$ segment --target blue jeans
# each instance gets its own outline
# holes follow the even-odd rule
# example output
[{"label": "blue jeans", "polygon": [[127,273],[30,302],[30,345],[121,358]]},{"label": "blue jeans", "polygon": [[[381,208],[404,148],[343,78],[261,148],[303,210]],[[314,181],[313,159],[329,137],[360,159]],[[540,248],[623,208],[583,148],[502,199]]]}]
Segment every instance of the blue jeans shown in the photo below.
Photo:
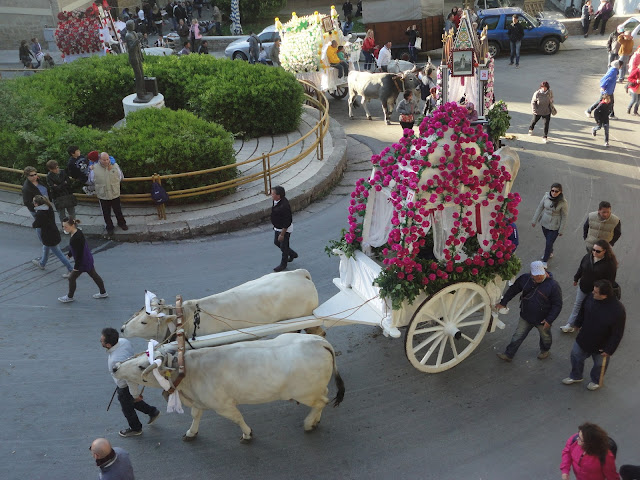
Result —
[{"label": "blue jeans", "polygon": [[340,61],[339,63],[330,63],[331,67],[336,68],[338,71],[338,78],[341,78],[349,73],[348,69],[349,69],[348,63],[344,61]]},{"label": "blue jeans", "polygon": [[[590,373],[590,378],[593,383],[599,384],[601,371],[604,357],[599,353],[591,354],[585,351],[579,346],[577,342],[575,342],[570,355],[572,368],[571,370],[570,377],[575,380],[579,380],[583,378],[583,373],[585,360],[589,357],[592,357],[594,364]],[[610,357],[605,368],[605,372],[609,366],[611,359]]]},{"label": "blue jeans", "polygon": [[515,59],[515,65],[519,65],[521,42],[522,41],[518,41],[516,42],[510,41],[510,63],[514,64],[514,57]]},{"label": "blue jeans", "polygon": [[573,308],[568,320],[567,324],[573,326],[580,310],[583,302],[589,294],[582,291],[579,286],[578,286],[574,303]]},{"label": "blue jeans", "polygon": [[373,63],[374,64],[374,57],[372,53],[371,52],[363,51],[364,56],[365,58],[364,69],[369,71]]},{"label": "blue jeans", "polygon": [[55,255],[67,269],[70,273],[73,269],[73,268],[67,257],[63,253],[58,246],[47,246],[43,245],[43,252],[42,256],[40,260],[40,264],[42,267],[46,266],[50,252],[53,252]]},{"label": "blue jeans", "polygon": [[619,82],[623,82],[627,72],[628,62],[629,64],[630,55],[619,55],[619,60],[623,62],[622,69],[621,67],[619,71],[618,80]]},{"label": "blue jeans", "polygon": [[635,93],[630,91],[631,97],[631,101],[628,107],[628,110],[630,113],[633,106],[633,113],[638,113],[638,109],[640,105],[640,91],[639,93]]},{"label": "blue jeans", "polygon": [[542,230],[545,237],[545,249],[542,261],[546,263],[549,259],[552,252],[553,254],[553,245],[559,234],[559,230],[549,230],[542,226]]},{"label": "blue jeans", "polygon": [[602,128],[604,128],[605,136],[605,142],[608,142],[609,138],[609,123],[598,123],[596,127],[593,128],[593,132],[596,132]]},{"label": "blue jeans", "polygon": [[506,355],[513,359],[518,349],[531,330],[535,328],[538,330],[540,338],[539,344],[541,352],[547,351],[551,348],[552,340],[551,329],[545,329],[542,324],[534,325],[521,318],[520,319],[517,327],[512,337],[511,341],[505,350]]},{"label": "blue jeans", "polygon": [[417,62],[417,50],[415,46],[409,45],[408,46],[410,61],[414,63]]}]

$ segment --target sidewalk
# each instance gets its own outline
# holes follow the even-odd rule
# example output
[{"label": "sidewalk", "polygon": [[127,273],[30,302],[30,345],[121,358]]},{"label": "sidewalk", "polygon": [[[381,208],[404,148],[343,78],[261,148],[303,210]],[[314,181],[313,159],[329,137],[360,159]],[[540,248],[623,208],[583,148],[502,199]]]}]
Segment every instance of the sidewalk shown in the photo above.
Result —
[{"label": "sidewalk", "polygon": [[[240,229],[267,221],[270,217],[271,203],[270,197],[265,195],[263,178],[238,188],[235,193],[208,204],[172,205],[170,201],[166,208],[167,220],[159,220],[155,205],[124,204],[123,211],[129,228],[126,232],[117,227],[111,238],[121,241],[146,241],[176,239],[226,232]],[[295,165],[271,177],[272,186],[282,185],[285,189],[293,210],[300,210],[327,193],[339,182],[347,164],[347,138],[341,125],[331,118],[328,132],[324,140],[324,159],[320,160],[312,153]],[[294,142],[308,132],[317,119],[317,111],[306,106],[299,130],[287,134],[235,142],[236,161],[239,162],[278,150]],[[0,191],[0,222],[30,228],[33,220],[19,193]],[[75,208],[85,235],[98,236],[107,234],[99,205],[93,202],[82,202]],[[272,167],[287,161],[306,149],[316,139],[314,134],[301,143],[282,154],[272,157],[271,162]],[[262,170],[262,163],[243,166],[243,173]],[[126,162],[122,168],[126,176]]]}]

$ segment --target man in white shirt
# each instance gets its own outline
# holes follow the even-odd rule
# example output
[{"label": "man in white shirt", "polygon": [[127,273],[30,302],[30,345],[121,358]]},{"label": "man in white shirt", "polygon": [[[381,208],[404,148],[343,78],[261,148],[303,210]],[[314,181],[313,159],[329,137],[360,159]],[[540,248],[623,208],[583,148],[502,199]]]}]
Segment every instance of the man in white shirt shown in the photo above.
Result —
[{"label": "man in white shirt", "polygon": [[137,436],[142,434],[142,425],[135,411],[136,410],[149,415],[148,425],[154,423],[160,415],[160,411],[155,407],[150,405],[145,402],[139,392],[139,386],[134,384],[128,384],[125,380],[117,379],[113,375],[113,368],[117,363],[125,361],[135,355],[133,347],[127,339],[119,338],[119,332],[112,328],[104,328],[101,333],[100,343],[108,352],[108,370],[112,376],[117,386],[118,399],[121,405],[122,411],[130,427],[119,431],[119,435],[125,437]]},{"label": "man in white shirt", "polygon": [[382,69],[383,73],[388,71],[388,66],[392,58],[391,51],[392,42],[388,41],[383,47],[380,51],[378,57],[378,66]]}]

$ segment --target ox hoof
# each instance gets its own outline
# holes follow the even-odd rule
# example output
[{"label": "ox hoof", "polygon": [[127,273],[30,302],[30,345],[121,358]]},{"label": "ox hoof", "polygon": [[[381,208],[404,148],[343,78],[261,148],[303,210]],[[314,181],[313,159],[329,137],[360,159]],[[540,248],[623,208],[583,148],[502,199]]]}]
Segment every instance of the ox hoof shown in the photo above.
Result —
[{"label": "ox hoof", "polygon": [[188,436],[185,434],[183,435],[182,440],[185,442],[192,442],[196,440],[198,434],[196,432],[196,434],[192,436]]},{"label": "ox hoof", "polygon": [[250,444],[253,439],[253,432],[251,431],[248,438],[246,438],[244,434],[241,436],[240,443],[243,444]]},{"label": "ox hoof", "polygon": [[371,121],[372,121],[372,117],[371,116],[367,116],[367,119]]},{"label": "ox hoof", "polygon": [[317,429],[319,424],[319,422],[317,423],[311,427],[307,429],[307,428],[304,429],[305,433],[311,433]]},{"label": "ox hoof", "polygon": [[354,119],[354,116],[352,115],[348,117],[352,120]]}]

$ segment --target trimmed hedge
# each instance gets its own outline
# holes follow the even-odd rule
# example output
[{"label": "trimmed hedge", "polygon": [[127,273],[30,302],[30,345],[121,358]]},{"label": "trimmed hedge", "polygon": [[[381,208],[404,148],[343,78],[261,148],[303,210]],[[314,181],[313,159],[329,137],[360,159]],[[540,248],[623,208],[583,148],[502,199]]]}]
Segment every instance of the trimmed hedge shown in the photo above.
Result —
[{"label": "trimmed hedge", "polygon": [[[149,125],[135,118],[124,129],[106,132],[108,128],[123,117],[122,99],[133,92],[134,86],[133,72],[125,54],[80,59],[34,75],[0,82],[0,165],[21,169],[28,164],[43,170],[48,159],[54,159],[66,166],[68,145],[77,144],[83,152],[105,149],[118,158],[127,176],[138,175],[145,176],[152,172],[165,173],[209,168],[226,163],[231,132],[238,136],[251,137],[289,132],[297,128],[302,113],[303,89],[294,76],[281,69],[201,55],[154,57],[145,57],[145,75],[157,77],[159,88],[169,109],[184,109],[200,116],[165,109],[166,114],[148,114]],[[187,186],[181,181],[168,185],[170,189],[197,186],[192,178]],[[145,171],[134,175],[129,167],[145,162]],[[179,155],[189,160],[184,165],[174,160]],[[213,144],[200,139],[199,135],[210,136]],[[219,123],[222,128],[212,125],[205,127],[206,121]],[[155,139],[161,132],[163,140]]]}]

